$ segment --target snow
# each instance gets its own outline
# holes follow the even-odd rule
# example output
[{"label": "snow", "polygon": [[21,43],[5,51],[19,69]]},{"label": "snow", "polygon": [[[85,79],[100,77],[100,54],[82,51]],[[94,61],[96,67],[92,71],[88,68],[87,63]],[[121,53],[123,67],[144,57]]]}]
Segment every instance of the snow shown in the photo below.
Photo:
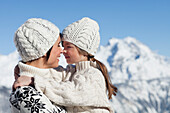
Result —
[{"label": "snow", "polygon": [[[118,92],[117,96],[112,99],[112,104],[116,111],[116,112],[121,113],[158,113],[162,112],[162,113],[170,111],[170,103],[169,99],[170,93],[169,95],[170,87],[169,89],[170,83],[170,67],[169,58],[162,56],[159,55],[153,52],[145,45],[135,39],[131,37],[127,37],[122,40],[113,38],[109,40],[109,41],[108,45],[104,46],[103,45],[98,52],[97,57],[105,60],[101,60],[108,68],[113,84],[115,84],[118,88],[119,92]],[[105,53],[104,55],[102,54]]]},{"label": "snow", "polygon": [[1,68],[0,74],[1,78],[0,85],[1,86],[11,87],[14,80],[14,77],[12,76],[13,74],[13,70],[19,59],[19,56],[17,52],[16,51],[6,56],[5,55],[1,55],[0,58],[0,70]]},{"label": "snow", "polygon": [[[106,46],[100,46],[100,47],[95,57],[97,59],[104,63],[108,69],[111,79],[114,85],[118,87],[118,94],[110,101],[113,107],[117,113],[169,113],[170,109],[170,59],[167,57],[159,55],[152,51],[148,47],[132,37],[128,37],[121,39],[111,38]],[[0,85],[0,102],[6,104],[1,104],[0,108],[0,112],[6,113],[10,111],[4,111],[9,107],[7,104],[11,86],[14,80],[13,74],[13,70],[15,66],[20,59],[18,54],[16,51],[8,55],[0,55],[0,74],[1,78]],[[65,60],[63,56],[62,56],[59,63],[64,67],[67,65]]]}]

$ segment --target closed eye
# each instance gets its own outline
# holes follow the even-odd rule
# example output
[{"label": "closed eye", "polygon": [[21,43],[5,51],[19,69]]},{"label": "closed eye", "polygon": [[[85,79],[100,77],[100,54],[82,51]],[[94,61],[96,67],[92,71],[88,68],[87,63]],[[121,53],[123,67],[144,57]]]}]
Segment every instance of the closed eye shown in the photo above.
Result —
[{"label": "closed eye", "polygon": [[67,48],[72,48],[72,46],[67,46]]}]

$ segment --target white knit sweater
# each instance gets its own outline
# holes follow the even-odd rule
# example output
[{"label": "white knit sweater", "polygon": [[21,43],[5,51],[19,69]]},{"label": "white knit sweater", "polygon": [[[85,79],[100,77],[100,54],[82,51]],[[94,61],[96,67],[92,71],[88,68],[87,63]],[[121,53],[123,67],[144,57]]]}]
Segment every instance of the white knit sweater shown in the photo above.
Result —
[{"label": "white knit sweater", "polygon": [[[49,77],[45,77],[43,74],[35,75],[35,83],[36,87],[40,88],[47,97],[55,104],[65,106],[68,112],[69,113],[108,113],[113,112],[109,101],[106,92],[106,88],[104,76],[102,75],[101,71],[96,68],[96,64],[90,61],[85,61],[77,63],[76,64],[76,71],[74,74],[74,68],[70,69],[70,65],[68,70],[69,70],[71,74],[69,74],[65,72],[61,72],[64,77],[63,73],[64,74],[67,74],[67,80],[62,82],[59,82],[54,79]],[[57,76],[59,75],[54,75]]]},{"label": "white knit sweater", "polygon": [[[20,73],[18,73],[22,76],[27,76],[31,77],[40,76],[44,78],[42,79],[52,79],[57,82],[60,82],[65,80],[67,75],[68,77],[70,73],[67,73],[68,71],[61,67],[55,69],[51,68],[47,69],[43,69],[28,65],[21,62],[20,63],[19,61],[18,66],[20,70]],[[39,89],[41,89],[39,86],[35,84],[35,86],[38,91],[43,91]]]}]

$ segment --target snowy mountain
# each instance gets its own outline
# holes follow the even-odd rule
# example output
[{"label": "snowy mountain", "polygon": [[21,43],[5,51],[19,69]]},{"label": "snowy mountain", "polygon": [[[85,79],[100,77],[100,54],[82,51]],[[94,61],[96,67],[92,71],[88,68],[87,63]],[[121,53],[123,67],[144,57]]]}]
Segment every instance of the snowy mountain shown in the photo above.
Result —
[{"label": "snowy mountain", "polygon": [[[104,63],[107,67],[113,83],[116,87],[117,86],[119,91],[116,97],[113,97],[111,102],[116,113],[169,113],[170,109],[170,59],[166,57],[157,54],[153,52],[145,45],[135,39],[135,38],[128,37],[122,40],[114,38],[110,39],[108,44],[105,46],[101,46],[96,55],[96,58]],[[17,52],[14,52],[7,56],[0,56],[0,74],[1,78],[0,85],[0,103],[5,103],[0,105],[0,113],[8,113],[9,111],[8,99],[10,92],[11,86],[14,79],[13,76],[13,69],[19,60],[19,56]],[[63,56],[60,61],[60,64],[66,66]]]},{"label": "snowy mountain", "polygon": [[19,59],[19,56],[17,52],[16,51],[6,56],[4,55],[0,55],[0,79],[1,77],[0,84],[0,104],[1,102],[0,107],[0,113],[10,113],[9,108],[9,96],[11,89],[12,84],[14,80],[14,77],[12,76],[13,74],[13,70]]},{"label": "snowy mountain", "polygon": [[119,92],[116,97],[115,96],[112,100],[112,104],[115,109],[116,113],[169,113],[170,111],[170,67],[169,58],[158,55],[153,52],[146,46],[135,39],[130,37],[128,37],[122,40],[121,40],[113,38],[109,40],[109,42],[107,46],[101,46],[100,49],[97,54],[97,58],[101,60],[108,68],[113,84],[115,84],[118,88]]},{"label": "snowy mountain", "polygon": [[[9,97],[11,90],[12,85],[14,80],[14,71],[13,71],[15,66],[18,62],[20,59],[19,55],[17,51],[14,52],[6,56],[4,55],[0,55],[0,79],[1,77],[0,84],[0,104],[1,102],[0,107],[0,113],[10,113],[9,102]],[[63,68],[64,67],[67,65],[63,55],[61,55],[60,61],[60,65],[62,64]]]}]

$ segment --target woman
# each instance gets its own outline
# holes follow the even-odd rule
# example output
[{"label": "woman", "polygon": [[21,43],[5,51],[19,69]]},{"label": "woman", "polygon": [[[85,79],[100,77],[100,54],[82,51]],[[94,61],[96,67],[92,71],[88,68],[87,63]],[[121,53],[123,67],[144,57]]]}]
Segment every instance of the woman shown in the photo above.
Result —
[{"label": "woman", "polygon": [[[15,44],[18,51],[20,55],[22,60],[18,63],[19,71],[17,67],[15,69],[15,78],[16,80],[14,84],[16,85],[19,84],[20,79],[23,83],[24,87],[18,88],[14,91],[12,92],[10,96],[11,110],[13,113],[32,113],[36,112],[37,113],[41,112],[50,113],[63,113],[67,112],[60,106],[54,106],[51,102],[43,93],[37,85],[32,83],[34,75],[40,75],[45,77],[43,78],[54,78],[59,82],[63,80],[64,76],[52,68],[54,68],[58,67],[59,58],[61,53],[62,53],[62,50],[60,46],[60,38],[59,33],[60,33],[59,29],[55,25],[48,21],[43,19],[37,18],[32,18],[28,20],[20,27],[19,27],[15,34],[14,39]],[[27,77],[32,79],[30,81],[26,81],[26,79],[22,79],[22,77],[17,77],[18,72],[21,76],[24,75],[28,75],[23,77],[27,78]],[[24,86],[25,84],[30,86]],[[53,76],[56,75],[58,76]]]},{"label": "woman", "polygon": [[[106,113],[113,112],[109,101],[112,97],[117,92],[117,88],[112,85],[105,66],[100,62],[94,58],[94,53],[96,52],[100,42],[99,29],[97,22],[89,18],[85,17],[78,21],[71,24],[65,28],[62,34],[62,39],[64,48],[63,53],[65,57],[68,64],[75,64],[75,67],[70,65],[66,68],[72,72],[68,75],[65,81],[57,82],[53,79],[49,78],[44,79],[44,76],[35,76],[34,83],[39,87],[40,87],[42,92],[55,104],[65,106],[68,112],[69,113]],[[108,97],[107,95],[108,92]]]}]

